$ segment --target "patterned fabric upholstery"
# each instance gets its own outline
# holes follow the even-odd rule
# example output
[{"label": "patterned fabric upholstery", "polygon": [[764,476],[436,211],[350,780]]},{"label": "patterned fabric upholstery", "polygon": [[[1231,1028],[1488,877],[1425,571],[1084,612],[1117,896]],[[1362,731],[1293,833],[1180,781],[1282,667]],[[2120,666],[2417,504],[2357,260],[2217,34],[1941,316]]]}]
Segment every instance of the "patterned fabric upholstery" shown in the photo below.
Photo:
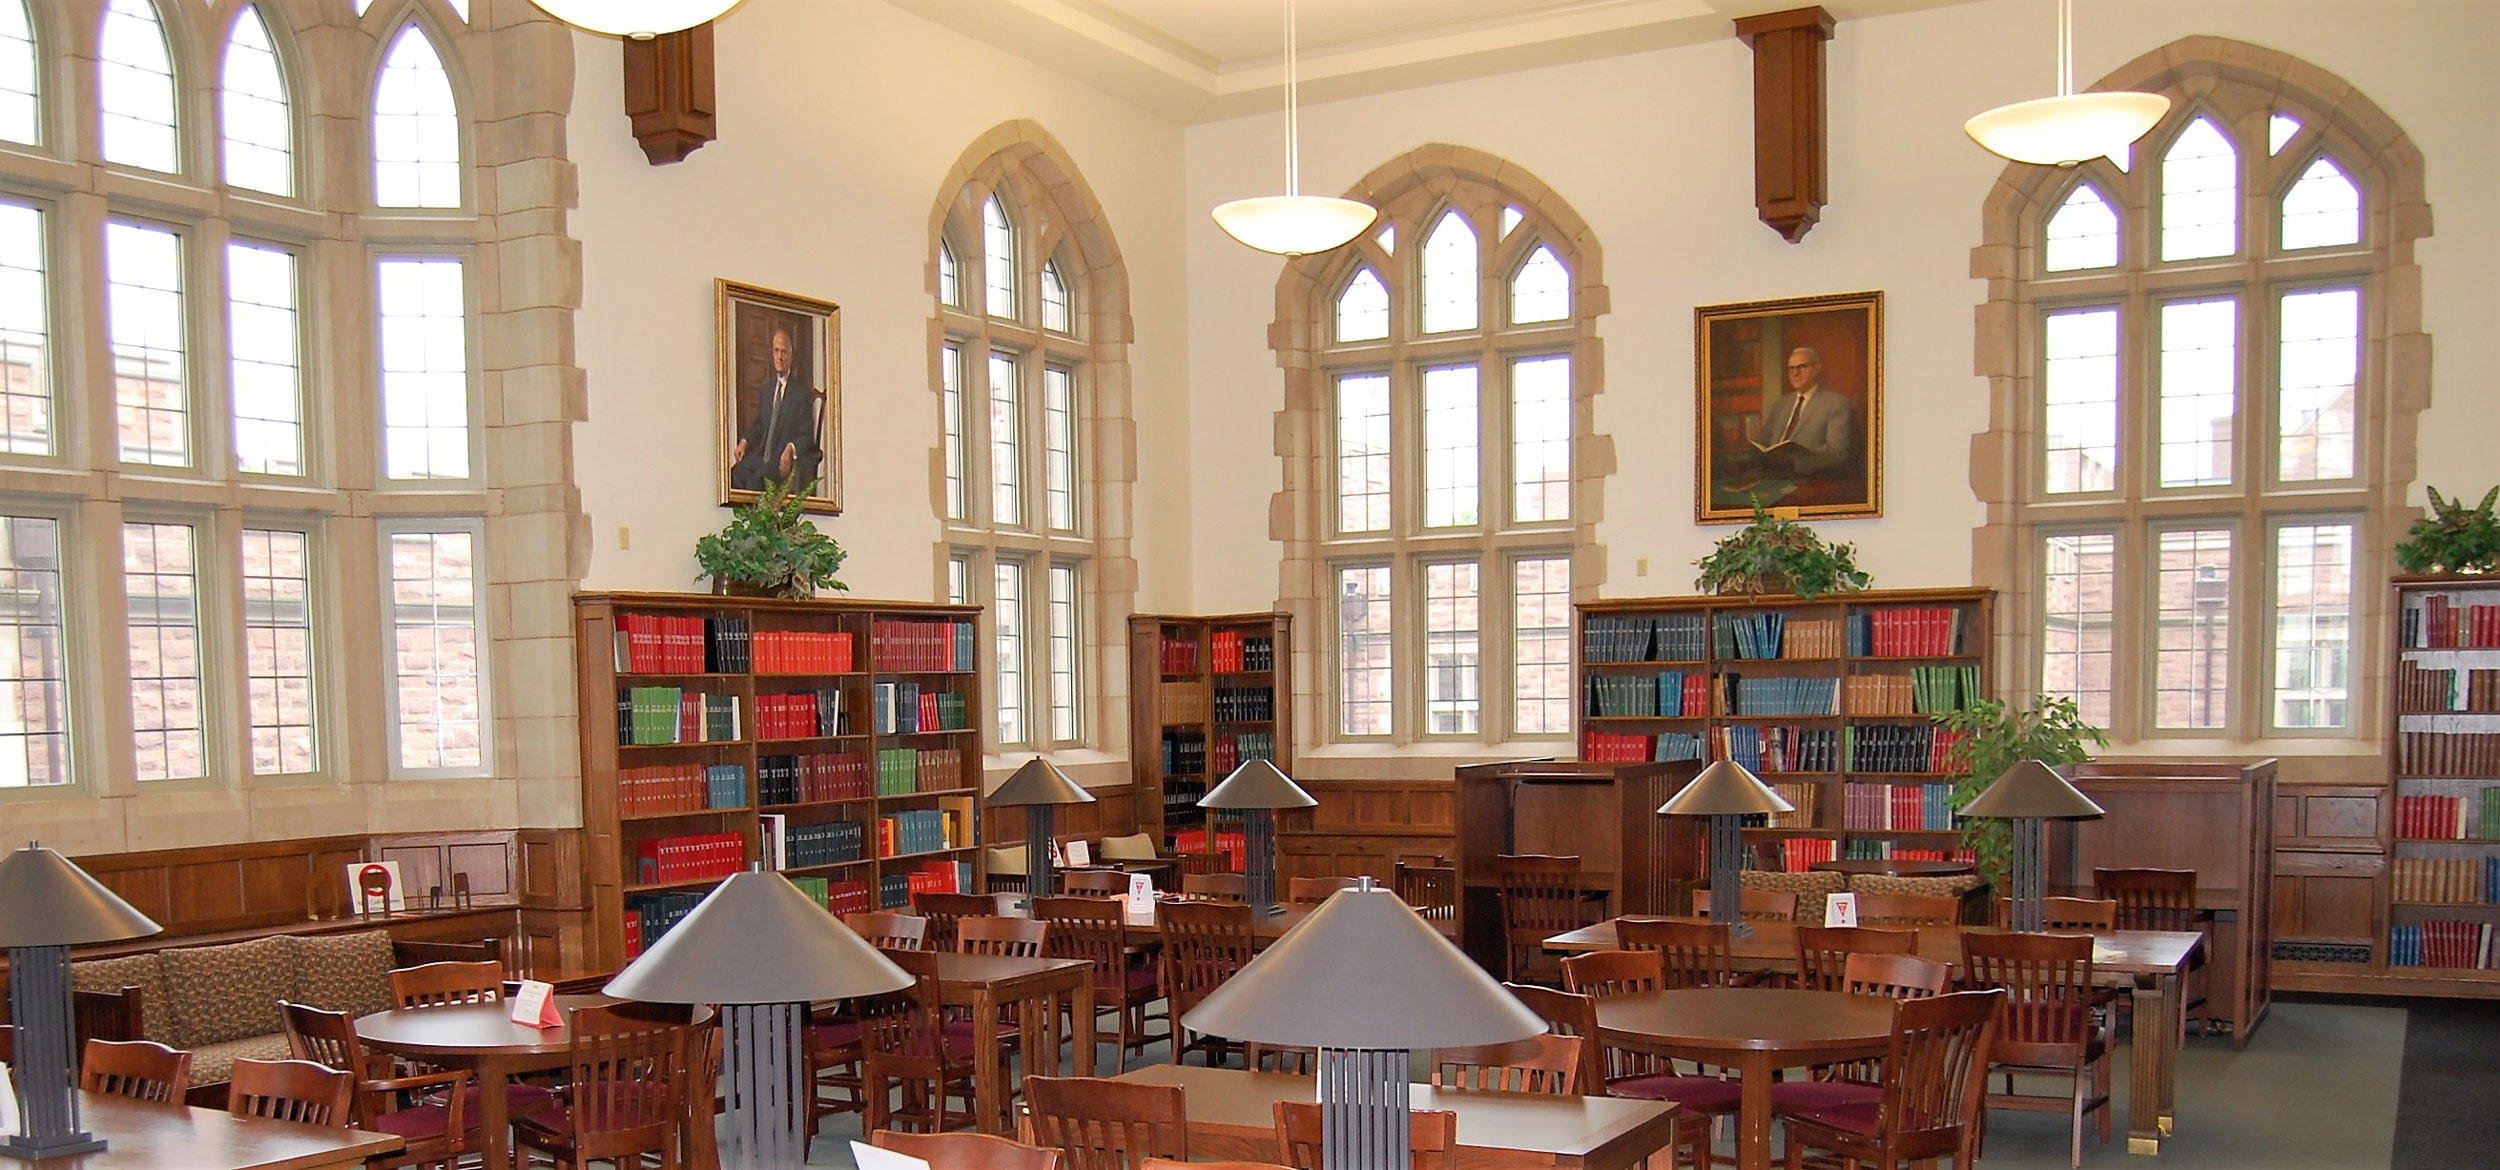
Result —
[{"label": "patterned fabric upholstery", "polygon": [[118,993],[122,987],[138,987],[142,995],[140,1008],[143,1037],[179,1049],[190,1047],[176,1020],[166,995],[163,971],[156,953],[148,953],[117,958],[74,962],[71,966],[71,980],[74,990]]},{"label": "patterned fabric upholstery", "polygon": [[294,984],[290,999],[325,1010],[342,1012],[353,1018],[391,1008],[389,973],[395,962],[389,932],[374,930],[339,935],[292,937]]},{"label": "patterned fabric upholstery", "polygon": [[1975,873],[1948,877],[1895,877],[1880,875],[1854,875],[1851,880],[1852,889],[1861,894],[1893,894],[1958,897],[1983,884],[1984,879]]},{"label": "patterned fabric upholstery", "polygon": [[190,1081],[193,1086],[230,1080],[233,1062],[241,1058],[261,1060],[289,1060],[290,1050],[285,1036],[281,1033],[196,1046],[191,1049],[193,1057]]},{"label": "patterned fabric upholstery", "polygon": [[278,936],[241,943],[160,951],[168,993],[167,1003],[191,1049],[283,1031],[276,1001],[295,992],[292,939]]},{"label": "patterned fabric upholstery", "polygon": [[1102,860],[1151,860],[1157,858],[1156,843],[1151,834],[1141,833],[1120,837],[1107,837],[1102,840],[1099,855]]},{"label": "patterned fabric upholstery", "polygon": [[1795,921],[1820,924],[1824,919],[1826,896],[1846,889],[1846,875],[1824,871],[1810,871],[1799,873],[1763,871],[1747,871],[1741,874],[1742,888],[1796,893],[1797,897]]}]

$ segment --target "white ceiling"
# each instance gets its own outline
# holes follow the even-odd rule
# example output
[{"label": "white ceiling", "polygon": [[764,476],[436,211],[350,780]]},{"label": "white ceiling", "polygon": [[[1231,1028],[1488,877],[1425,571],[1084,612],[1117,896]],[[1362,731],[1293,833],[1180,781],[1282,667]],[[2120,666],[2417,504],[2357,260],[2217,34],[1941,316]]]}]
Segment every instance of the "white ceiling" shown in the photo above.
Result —
[{"label": "white ceiling", "polygon": [[[1305,101],[1318,101],[1730,37],[1734,18],[1802,6],[1799,0],[1299,0],[1299,36]],[[889,0],[904,9],[1180,120],[1204,122],[1282,106],[1283,0]],[[1839,21],[1973,2],[1969,0],[1826,0],[1824,7]]]}]

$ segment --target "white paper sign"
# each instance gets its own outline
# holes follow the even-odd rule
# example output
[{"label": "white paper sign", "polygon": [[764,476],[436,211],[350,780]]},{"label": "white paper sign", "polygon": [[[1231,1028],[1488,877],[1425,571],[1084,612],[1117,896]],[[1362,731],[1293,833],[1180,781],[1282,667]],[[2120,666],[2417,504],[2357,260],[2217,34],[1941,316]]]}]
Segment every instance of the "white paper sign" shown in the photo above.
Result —
[{"label": "white paper sign", "polygon": [[1067,865],[1071,867],[1083,867],[1091,864],[1089,844],[1083,840],[1071,840],[1065,844],[1064,851]]},{"label": "white paper sign", "polygon": [[[367,912],[368,908],[379,909],[386,907],[388,911],[396,912],[406,909],[405,891],[397,861],[348,863],[345,868],[351,907],[359,914]],[[363,893],[369,871],[381,870],[387,879],[387,893],[385,897],[369,898]]]},{"label": "white paper sign", "polygon": [[553,988],[551,983],[522,979],[511,1001],[510,1019],[516,1023],[542,1028],[563,1026],[563,1018],[551,999]]},{"label": "white paper sign", "polygon": [[850,1144],[857,1170],[931,1170],[931,1164],[926,1160],[853,1140]]},{"label": "white paper sign", "polygon": [[1840,892],[1827,895],[1825,927],[1856,927],[1858,923],[1858,908],[1855,892]]},{"label": "white paper sign", "polygon": [[1126,911],[1132,917],[1153,915],[1155,904],[1155,892],[1151,876],[1141,873],[1129,875]]},{"label": "white paper sign", "polygon": [[1052,840],[1049,845],[1049,851],[1050,863],[1054,869],[1063,868],[1067,865],[1060,841]]},{"label": "white paper sign", "polygon": [[19,1130],[19,1121],[17,1111],[17,1099],[13,1086],[10,1065],[0,1063],[0,1134],[16,1134]]}]

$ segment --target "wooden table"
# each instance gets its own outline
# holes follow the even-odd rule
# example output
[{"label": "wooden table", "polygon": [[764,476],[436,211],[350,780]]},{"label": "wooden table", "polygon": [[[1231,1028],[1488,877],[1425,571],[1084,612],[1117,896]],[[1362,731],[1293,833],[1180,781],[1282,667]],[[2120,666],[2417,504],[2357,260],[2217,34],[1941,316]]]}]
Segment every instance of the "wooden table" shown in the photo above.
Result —
[{"label": "wooden table", "polygon": [[[2175,1130],[2176,1080],[2179,991],[2184,975],[2204,944],[2198,932],[2116,931],[2095,934],[2093,959],[2096,981],[2128,992],[2135,1014],[2135,1036],[2162,1038],[2161,1042],[2130,1044],[2129,1153],[2157,1155],[2160,1141]],[[1739,970],[1793,972],[1796,965],[1794,923],[1755,922],[1751,934],[1732,939],[1731,954]],[[1994,930],[1991,926],[1917,929],[1917,954],[1958,968],[1961,959],[1959,933]],[[1548,949],[1576,952],[1619,948],[1615,925],[1617,919],[1547,938]]]},{"label": "wooden table", "polygon": [[1813,862],[1809,865],[1810,870],[1856,875],[1870,875],[1904,877],[1936,877],[1965,875],[1975,873],[1975,864],[1967,862],[1901,859],[1832,859]]},{"label": "wooden table", "polygon": [[[1669,1145],[1676,1113],[1673,1103],[1620,1098],[1459,1091],[1414,1085],[1410,1104],[1417,1110],[1448,1110],[1457,1114],[1457,1170],[1517,1170],[1528,1167],[1584,1168],[1588,1170],[1626,1170]],[[1192,1157],[1201,1160],[1278,1161],[1273,1111],[1275,1101],[1316,1101],[1315,1077],[1156,1063],[1118,1077],[1125,1081],[1185,1088]]]},{"label": "wooden table", "polygon": [[[1316,904],[1285,904],[1280,914],[1252,914],[1252,931],[1263,948],[1296,928],[1320,907]],[[1159,918],[1153,913],[1143,914],[1128,913],[1126,917],[1129,930],[1149,932],[1147,937],[1153,939],[1152,949],[1159,948]],[[1002,914],[1029,918],[1029,912],[1019,904],[1023,900],[1020,894],[996,894]],[[1445,937],[1456,938],[1459,925],[1455,919],[1435,919],[1425,918],[1426,922]],[[1158,898],[1157,907],[1166,904],[1168,900]]]},{"label": "wooden table", "polygon": [[398,1150],[403,1143],[397,1135],[235,1117],[224,1111],[145,1102],[80,1090],[81,1126],[110,1143],[105,1151],[28,1163],[44,1170],[135,1170],[178,1166],[206,1170],[338,1170],[361,1166],[368,1156]]},{"label": "wooden table", "polygon": [[1072,1004],[1075,1076],[1093,1076],[1095,1036],[1091,962],[1077,959],[1017,958],[936,952],[926,956],[934,962],[941,1004],[969,1008],[972,1016],[976,1119],[983,1132],[1012,1136],[1007,1073],[997,1036],[1001,1006],[1016,1008],[1025,1070],[1029,1074],[1058,1075],[1059,1023],[1062,1004]]},{"label": "wooden table", "polygon": [[[362,1043],[379,1051],[422,1057],[428,1064],[473,1069],[478,1084],[484,1147],[480,1153],[484,1170],[507,1170],[513,1165],[506,1088],[511,1074],[563,1067],[569,1063],[569,1027],[541,1029],[511,1022],[509,1002],[494,1002],[390,1010],[361,1017],[354,1023]],[[602,995],[561,995],[552,999],[567,1020],[577,1007],[619,1002]]]},{"label": "wooden table", "polygon": [[1600,1040],[1607,1045],[1738,1069],[1742,1077],[1737,1147],[1740,1170],[1766,1170],[1770,1165],[1771,1093],[1775,1069],[1883,1056],[1889,1045],[1893,1002],[1883,998],[1784,988],[1712,988],[1603,996],[1596,1000]]}]

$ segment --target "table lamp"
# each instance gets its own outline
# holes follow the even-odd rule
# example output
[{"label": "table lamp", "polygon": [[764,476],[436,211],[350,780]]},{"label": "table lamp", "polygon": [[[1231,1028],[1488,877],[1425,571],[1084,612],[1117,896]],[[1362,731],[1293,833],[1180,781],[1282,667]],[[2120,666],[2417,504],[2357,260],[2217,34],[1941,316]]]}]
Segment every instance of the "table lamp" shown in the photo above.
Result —
[{"label": "table lamp", "polygon": [[2012,847],[2009,867],[2010,929],[2019,932],[2037,932],[2043,928],[2043,901],[2045,893],[2044,826],[2045,819],[2085,819],[2104,815],[2104,810],[2078,790],[2050,766],[2038,760],[2025,760],[2006,770],[1957,814],[1962,817],[2004,818],[2011,821]]},{"label": "table lamp", "polygon": [[1546,1025],[1389,890],[1367,877],[1323,903],[1302,925],[1259,954],[1181,1019],[1193,1031],[1244,1040],[1315,1047],[1319,1050],[1318,1094],[1323,1116],[1322,1164],[1334,1170],[1406,1170],[1410,1165],[1409,1049],[1507,1043],[1542,1033]]},{"label": "table lamp", "polygon": [[1050,896],[1055,892],[1052,876],[1051,849],[1054,840],[1055,808],[1060,805],[1094,803],[1097,798],[1038,755],[1017,770],[986,799],[989,807],[1025,807],[1027,826],[1027,899]]},{"label": "table lamp", "polygon": [[[812,1120],[804,1043],[810,1002],[880,994],[910,987],[915,979],[779,874],[751,870],[731,876],[603,988],[607,995],[643,1002],[720,1005],[731,1124],[723,1165],[750,1170],[796,1166],[803,1161],[804,1129]],[[698,1096],[713,1091],[698,1083]]]},{"label": "table lamp", "polygon": [[0,945],[9,951],[11,1013],[17,1029],[14,1074],[21,1105],[19,1132],[0,1141],[0,1156],[28,1161],[103,1150],[107,1142],[83,1131],[73,1077],[76,1062],[69,946],[144,937],[164,929],[57,852],[32,843],[0,858]]},{"label": "table lamp", "polygon": [[1795,807],[1741,765],[1729,759],[1712,763],[1657,810],[1659,814],[1709,817],[1711,921],[1730,925],[1733,934],[1746,935],[1751,931],[1741,920],[1742,818],[1748,814],[1792,812]]},{"label": "table lamp", "polygon": [[1244,763],[1196,803],[1206,809],[1241,810],[1244,814],[1246,899],[1256,914],[1277,914],[1284,910],[1276,898],[1274,809],[1315,807],[1317,801],[1266,758],[1256,758]]}]

